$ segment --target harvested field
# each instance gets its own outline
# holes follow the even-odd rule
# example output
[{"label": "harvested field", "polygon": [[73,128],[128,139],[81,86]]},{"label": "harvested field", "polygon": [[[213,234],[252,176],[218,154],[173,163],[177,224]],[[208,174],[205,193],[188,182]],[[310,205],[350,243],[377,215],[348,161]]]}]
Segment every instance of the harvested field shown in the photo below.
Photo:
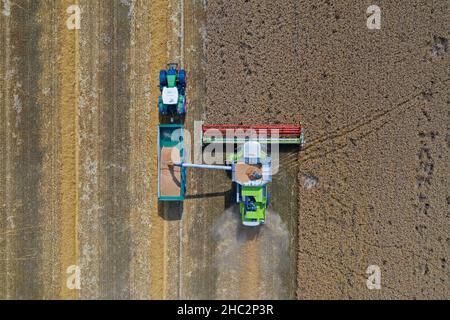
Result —
[{"label": "harvested field", "polygon": [[[75,0],[2,0],[0,6],[0,299],[353,299],[450,298],[450,167],[450,3],[445,0],[381,1],[382,21],[380,30],[369,30],[366,25],[368,1],[242,0]],[[306,130],[306,147],[301,151],[295,147],[279,147],[279,169],[269,187],[271,204],[267,213],[266,225],[255,230],[241,226],[239,210],[229,176],[225,172],[188,169],[186,200],[182,203],[157,201],[157,176],[158,72],[170,61],[178,62],[188,73],[186,128],[192,133],[197,119],[209,124],[303,123]],[[163,163],[169,196],[179,191],[179,169]],[[368,290],[366,269],[373,264],[381,269],[381,290]],[[80,29],[69,29],[67,23],[71,4],[79,6],[81,15]],[[254,173],[244,169],[240,172],[244,180]],[[173,161],[168,149],[162,156]]]},{"label": "harvested field", "polygon": [[[163,228],[157,211],[155,191],[156,161],[149,156],[149,150],[156,152],[157,111],[150,108],[152,81],[151,68],[158,70],[167,57],[158,61],[158,50],[151,50],[149,38],[152,33],[149,17],[159,15],[161,10],[143,2],[113,1],[75,1],[81,7],[82,17],[80,30],[67,28],[68,10],[74,1],[19,1],[2,1],[0,43],[1,51],[1,139],[2,143],[0,261],[0,297],[11,299],[86,299],[109,298],[116,299],[149,298],[151,289],[158,296],[158,282],[150,278],[150,264],[156,275],[163,257],[151,251],[150,241],[161,242],[157,231],[150,233],[150,227]],[[67,281],[78,273],[82,274],[77,281]],[[163,29],[157,31],[160,37],[165,33]]]}]

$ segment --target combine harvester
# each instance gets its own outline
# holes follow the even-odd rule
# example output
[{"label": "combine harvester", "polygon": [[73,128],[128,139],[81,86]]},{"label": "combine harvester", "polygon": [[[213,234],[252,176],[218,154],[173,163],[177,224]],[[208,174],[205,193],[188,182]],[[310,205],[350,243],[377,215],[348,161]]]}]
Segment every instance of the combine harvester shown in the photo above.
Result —
[{"label": "combine harvester", "polygon": [[[231,171],[232,180],[236,187],[236,202],[240,204],[240,212],[243,225],[248,226],[258,226],[265,223],[265,213],[269,203],[268,183],[272,181],[272,161],[267,152],[267,147],[273,144],[294,144],[302,146],[304,142],[304,135],[303,128],[299,125],[202,125],[202,145],[213,144],[232,144],[237,145],[237,152],[227,157],[227,165],[217,165],[195,164],[185,162],[184,138],[184,124],[160,124],[158,128],[158,200],[163,201],[184,201],[186,191],[186,168],[192,168]],[[160,101],[167,101],[164,97],[164,87],[162,85]],[[169,110],[159,107],[160,115],[166,117],[166,113],[162,114],[161,110]],[[176,89],[178,80],[176,80],[171,86]],[[177,108],[173,108],[172,113],[176,112]],[[179,70],[177,78],[181,74]],[[171,94],[175,95],[174,89]]]}]

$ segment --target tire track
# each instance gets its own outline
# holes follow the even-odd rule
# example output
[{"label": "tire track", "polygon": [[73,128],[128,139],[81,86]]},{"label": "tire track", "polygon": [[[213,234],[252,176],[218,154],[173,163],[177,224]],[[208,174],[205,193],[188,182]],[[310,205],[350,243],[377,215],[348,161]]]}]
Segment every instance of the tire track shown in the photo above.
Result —
[{"label": "tire track", "polygon": [[9,240],[7,235],[10,230],[8,227],[8,217],[11,205],[10,198],[10,169],[11,165],[10,158],[11,139],[10,134],[10,117],[9,102],[11,86],[10,77],[11,64],[10,35],[10,18],[2,14],[0,17],[0,75],[0,140],[0,155],[1,159],[0,176],[0,256],[0,283],[3,283],[0,287],[0,299],[7,299],[9,286],[8,275]]},{"label": "tire track", "polygon": [[152,299],[162,299],[165,297],[166,275],[165,265],[166,261],[166,252],[165,223],[159,213],[157,197],[157,125],[159,121],[158,111],[156,106],[159,93],[159,82],[156,76],[161,68],[167,61],[167,44],[168,40],[167,19],[167,3],[163,0],[153,0],[150,5],[150,22],[147,22],[151,25],[150,34],[150,75],[151,80],[150,89],[150,99],[146,107],[150,109],[150,138],[148,151],[150,155],[150,166],[151,178],[150,189],[152,193],[152,199],[150,215],[150,248],[149,252],[150,266],[150,295]]},{"label": "tire track", "polygon": [[153,259],[149,253],[152,249],[151,242],[151,234],[154,226],[151,216],[152,212],[157,212],[156,197],[156,191],[154,185],[156,170],[153,166],[154,158],[147,155],[156,154],[155,127],[155,110],[151,98],[151,91],[155,85],[154,76],[157,72],[152,72],[153,55],[152,47],[153,43],[152,28],[155,22],[152,8],[153,4],[146,1],[131,1],[129,5],[129,14],[131,21],[130,59],[130,70],[127,82],[131,84],[130,91],[130,181],[129,187],[131,208],[130,213],[130,224],[132,240],[131,246],[132,250],[132,261],[130,267],[130,287],[132,299],[151,299],[151,287]]},{"label": "tire track", "polygon": [[[13,231],[8,238],[7,274],[9,282],[7,297],[14,299],[37,299],[42,296],[42,287],[40,282],[42,258],[42,241],[40,230],[36,227],[42,223],[41,200],[39,192],[42,170],[43,153],[39,143],[39,126],[41,118],[41,106],[37,99],[39,92],[39,79],[42,69],[39,48],[39,41],[41,37],[41,28],[38,22],[39,3],[31,1],[19,1],[11,8],[10,23],[10,42],[8,47],[11,48],[10,75],[9,79],[11,86],[7,99],[6,107],[10,123],[9,158],[10,167],[7,169],[12,178],[7,183],[11,183],[9,207],[7,215],[8,226],[6,231]],[[17,229],[26,228],[24,232],[13,232]]]},{"label": "tire track", "polygon": [[[214,299],[218,297],[217,286],[217,275],[216,263],[217,245],[214,239],[213,230],[215,223],[227,206],[227,199],[222,197],[210,197],[204,196],[214,190],[225,193],[229,188],[228,179],[223,172],[217,172],[201,170],[188,170],[188,176],[187,199],[184,203],[183,218],[181,229],[182,233],[181,254],[183,261],[181,268],[182,285],[181,298],[190,299]],[[180,45],[182,45],[184,62],[188,73],[188,93],[186,127],[192,135],[194,127],[194,121],[204,120],[204,115],[206,100],[206,34],[207,3],[203,1],[184,0],[184,38]],[[192,161],[194,156],[191,149]]]},{"label": "tire track", "polygon": [[261,278],[259,270],[260,266],[259,244],[257,234],[259,230],[249,230],[247,234],[249,238],[246,241],[242,246],[239,253],[240,260],[239,263],[239,299],[244,300],[256,300],[260,295],[259,287],[262,279]]},{"label": "tire track", "polygon": [[99,75],[100,61],[104,58],[100,48],[104,38],[100,38],[99,2],[86,0],[79,3],[83,13],[81,24],[81,30],[89,30],[89,32],[80,32],[80,59],[79,69],[80,81],[80,93],[78,110],[79,120],[79,172],[78,191],[79,197],[78,206],[79,210],[78,229],[79,253],[79,265],[82,273],[81,282],[81,289],[79,295],[81,299],[101,299],[99,284],[101,251],[100,242],[104,235],[100,225],[103,206],[100,191],[100,182],[102,155],[98,148],[100,136],[100,101],[101,91]]},{"label": "tire track", "polygon": [[[310,141],[304,149],[305,153],[302,161],[306,162],[312,160],[322,157],[330,153],[341,149],[346,146],[349,142],[338,143],[341,139],[347,140],[353,133],[358,137],[354,140],[359,140],[373,133],[378,132],[381,128],[395,120],[399,116],[416,106],[417,107],[418,98],[422,97],[427,90],[423,89],[416,93],[411,97],[395,105],[393,108],[384,110],[370,116],[368,120],[359,121],[341,128],[332,131],[326,135]],[[325,143],[337,144],[339,147],[331,150],[326,153],[317,155],[319,149],[323,149]],[[436,90],[445,88],[445,83],[450,79],[445,79],[438,82]],[[378,122],[382,122],[380,125],[375,125],[374,129],[373,124]],[[390,118],[383,122],[382,121],[390,116]]]},{"label": "tire track", "polygon": [[47,299],[58,297],[59,291],[61,273],[60,266],[60,227],[61,212],[60,189],[60,151],[61,147],[59,117],[60,119],[60,103],[58,71],[59,64],[55,63],[58,59],[60,42],[58,35],[59,27],[58,15],[59,7],[52,1],[41,1],[38,14],[43,32],[39,41],[39,50],[41,54],[42,68],[39,83],[40,89],[37,98],[41,106],[42,113],[39,127],[40,143],[43,153],[42,173],[40,193],[42,201],[41,206],[43,219],[41,227],[42,237],[42,272],[41,276],[42,298]]},{"label": "tire track", "polygon": [[[161,218],[164,219],[164,299],[180,299],[183,288],[183,280],[181,277],[183,258],[181,253],[183,236],[182,229],[183,203],[178,203],[160,202],[158,208]],[[184,0],[171,0],[166,2],[167,8],[167,35],[165,49],[167,54],[164,61],[159,65],[159,69],[163,69],[167,67],[167,62],[173,62],[178,63],[180,68],[184,68],[183,61],[183,55],[182,40],[184,36],[182,32],[184,27],[182,23],[184,12],[182,11]],[[188,70],[188,86],[190,77],[189,74],[190,70]],[[159,74],[155,69],[154,75]],[[188,105],[188,115],[190,111]],[[156,97],[154,101],[158,101]]]},{"label": "tire track", "polygon": [[82,279],[82,287],[81,298],[88,299],[104,298],[113,299],[129,299],[132,295],[130,284],[130,270],[132,263],[131,209],[129,188],[130,180],[130,109],[131,101],[128,80],[130,76],[129,51],[131,33],[130,4],[125,2],[87,2],[80,2],[83,11],[82,28],[91,31],[81,34],[80,53],[81,58],[80,85],[80,121],[80,217],[79,221]]},{"label": "tire track", "polygon": [[129,169],[130,140],[129,119],[130,97],[127,75],[129,71],[128,56],[128,50],[130,43],[129,7],[115,0],[112,4],[102,3],[99,9],[100,20],[105,24],[101,30],[100,35],[104,37],[103,50],[105,50],[105,55],[99,70],[100,100],[100,143],[99,147],[102,157],[100,185],[102,206],[101,225],[105,237],[100,244],[101,248],[100,275],[99,279],[101,297],[112,299],[130,299],[129,274],[129,269],[131,258],[130,209],[130,196],[128,191],[129,179]]},{"label": "tire track", "polygon": [[55,6],[54,15],[59,18],[54,21],[54,37],[58,39],[59,47],[55,54],[59,59],[49,59],[50,63],[57,61],[54,77],[54,81],[57,81],[58,91],[56,95],[58,99],[58,115],[54,139],[58,139],[58,158],[54,160],[58,165],[59,175],[55,175],[61,180],[55,180],[53,184],[58,185],[57,191],[58,203],[60,203],[59,213],[55,222],[55,232],[59,233],[57,253],[59,258],[55,268],[58,292],[53,293],[49,298],[58,297],[64,299],[77,299],[79,291],[67,288],[68,268],[72,266],[79,266],[78,229],[78,206],[79,196],[78,192],[79,172],[79,137],[78,108],[80,91],[79,86],[79,30],[69,30],[66,25],[66,9],[75,3],[70,0],[64,0],[55,5],[53,1],[49,1]]}]

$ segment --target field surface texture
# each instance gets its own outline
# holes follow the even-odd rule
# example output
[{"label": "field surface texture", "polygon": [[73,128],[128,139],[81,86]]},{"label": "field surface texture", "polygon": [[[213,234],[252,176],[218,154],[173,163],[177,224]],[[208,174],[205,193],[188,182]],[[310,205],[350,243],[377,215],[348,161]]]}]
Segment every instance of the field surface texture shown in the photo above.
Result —
[{"label": "field surface texture", "polygon": [[[368,30],[366,9],[374,3],[365,1],[247,0],[40,0],[0,0],[0,299],[347,299],[413,299],[450,298],[450,3],[445,0],[378,1],[381,12],[381,30]],[[157,202],[157,177],[158,71],[171,61],[178,62],[188,74],[186,127],[194,141],[197,122],[229,124],[302,123],[306,129],[306,148],[279,147],[279,167],[269,187],[271,197],[265,226],[255,229],[242,228],[230,177],[225,172],[188,169],[186,200],[182,203]],[[381,290],[369,290],[366,283],[368,269],[381,271]],[[79,27],[70,17],[80,11]],[[199,161],[198,156],[191,150],[191,161]],[[169,189],[180,187],[168,180]]]}]

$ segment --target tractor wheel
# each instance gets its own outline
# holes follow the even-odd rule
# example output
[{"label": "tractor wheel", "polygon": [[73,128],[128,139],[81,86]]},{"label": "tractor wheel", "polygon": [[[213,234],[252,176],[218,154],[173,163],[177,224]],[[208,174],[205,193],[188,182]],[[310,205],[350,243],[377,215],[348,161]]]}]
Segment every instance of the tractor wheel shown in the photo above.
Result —
[{"label": "tractor wheel", "polygon": [[186,85],[186,75],[185,70],[180,70],[178,74],[178,78],[179,84],[184,89]]},{"label": "tractor wheel", "polygon": [[161,70],[160,73],[159,78],[161,90],[164,86],[167,86],[167,72],[165,70]]}]

